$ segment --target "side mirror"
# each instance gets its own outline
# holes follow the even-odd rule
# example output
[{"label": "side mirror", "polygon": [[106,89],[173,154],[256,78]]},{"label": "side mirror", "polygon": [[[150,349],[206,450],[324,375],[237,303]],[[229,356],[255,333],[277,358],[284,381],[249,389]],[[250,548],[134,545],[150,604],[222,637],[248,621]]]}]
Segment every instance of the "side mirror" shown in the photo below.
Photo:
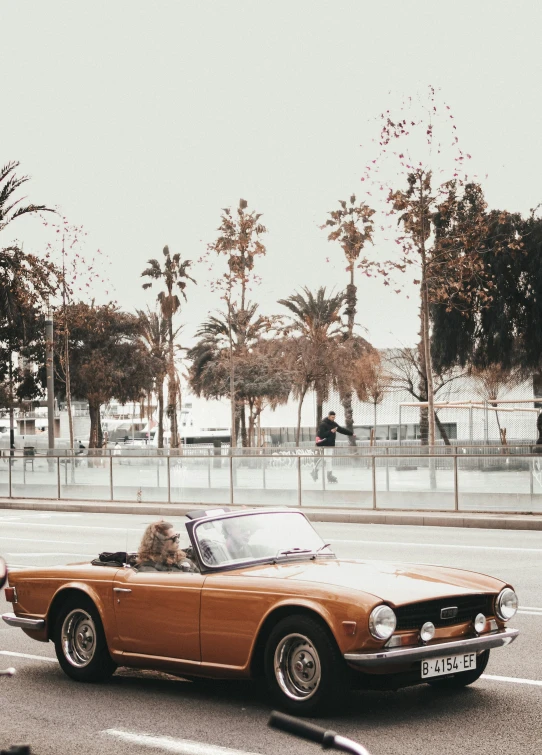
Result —
[{"label": "side mirror", "polygon": [[7,579],[7,567],[5,562],[4,559],[0,557],[0,589],[6,583]]}]

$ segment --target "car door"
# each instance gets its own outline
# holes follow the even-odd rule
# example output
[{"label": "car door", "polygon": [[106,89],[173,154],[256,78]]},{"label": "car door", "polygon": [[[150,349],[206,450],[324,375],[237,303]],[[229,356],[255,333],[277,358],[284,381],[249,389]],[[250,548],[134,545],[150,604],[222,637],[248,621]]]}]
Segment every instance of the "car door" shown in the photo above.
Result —
[{"label": "car door", "polygon": [[173,571],[169,572],[153,571],[139,572],[131,567],[117,572],[112,586],[120,650],[124,652],[170,658],[200,661],[200,613],[201,593],[204,577],[198,573]]}]

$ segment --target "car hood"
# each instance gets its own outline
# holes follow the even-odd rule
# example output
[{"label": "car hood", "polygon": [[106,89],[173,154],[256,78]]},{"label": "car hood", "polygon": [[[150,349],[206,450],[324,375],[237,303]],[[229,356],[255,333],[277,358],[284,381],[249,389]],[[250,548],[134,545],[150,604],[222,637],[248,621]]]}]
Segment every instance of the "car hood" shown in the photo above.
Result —
[{"label": "car hood", "polygon": [[371,561],[318,559],[310,562],[282,563],[242,570],[245,576],[266,577],[318,584],[359,591],[370,594],[394,605],[459,595],[499,592],[505,585],[502,581],[482,574],[451,568],[439,566]]}]

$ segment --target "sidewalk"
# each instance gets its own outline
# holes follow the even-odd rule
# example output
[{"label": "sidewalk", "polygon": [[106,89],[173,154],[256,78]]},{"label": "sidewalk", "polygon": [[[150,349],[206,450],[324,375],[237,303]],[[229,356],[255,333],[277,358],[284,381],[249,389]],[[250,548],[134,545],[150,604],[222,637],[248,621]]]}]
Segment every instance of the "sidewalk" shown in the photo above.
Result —
[{"label": "sidewalk", "polygon": [[[300,509],[311,521],[373,524],[462,527],[498,529],[532,530],[542,531],[542,514],[515,514],[419,511],[396,511],[365,509],[333,509],[304,507]],[[203,504],[168,504],[130,503],[95,501],[80,501],[0,498],[0,509],[7,509],[96,513],[135,514],[163,516],[179,516],[195,509],[204,508]],[[232,510],[247,508],[246,506],[231,506]],[[213,508],[212,504],[206,508]]]}]

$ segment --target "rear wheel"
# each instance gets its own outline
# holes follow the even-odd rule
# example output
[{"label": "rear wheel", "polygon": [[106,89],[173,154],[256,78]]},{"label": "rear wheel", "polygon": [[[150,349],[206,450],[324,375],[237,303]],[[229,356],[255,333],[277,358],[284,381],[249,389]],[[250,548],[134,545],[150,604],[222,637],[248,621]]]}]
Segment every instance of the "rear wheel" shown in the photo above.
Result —
[{"label": "rear wheel", "polygon": [[107,680],[115,671],[116,665],[111,658],[108,650],[102,623],[95,605],[90,599],[82,595],[81,597],[71,597],[63,605],[57,618],[54,633],[54,639],[56,654],[63,671],[75,681],[95,682]]},{"label": "rear wheel", "polygon": [[339,706],[348,691],[348,677],[346,664],[330,631],[318,620],[302,615],[294,615],[281,620],[272,630],[267,642],[265,652],[265,674],[270,691],[279,706],[296,715],[312,715],[327,712]]},{"label": "rear wheel", "polygon": [[452,676],[440,677],[427,680],[430,685],[443,690],[453,690],[460,689],[477,681],[483,673],[488,663],[490,651],[486,650],[476,657],[476,668],[471,670],[458,673]]}]

